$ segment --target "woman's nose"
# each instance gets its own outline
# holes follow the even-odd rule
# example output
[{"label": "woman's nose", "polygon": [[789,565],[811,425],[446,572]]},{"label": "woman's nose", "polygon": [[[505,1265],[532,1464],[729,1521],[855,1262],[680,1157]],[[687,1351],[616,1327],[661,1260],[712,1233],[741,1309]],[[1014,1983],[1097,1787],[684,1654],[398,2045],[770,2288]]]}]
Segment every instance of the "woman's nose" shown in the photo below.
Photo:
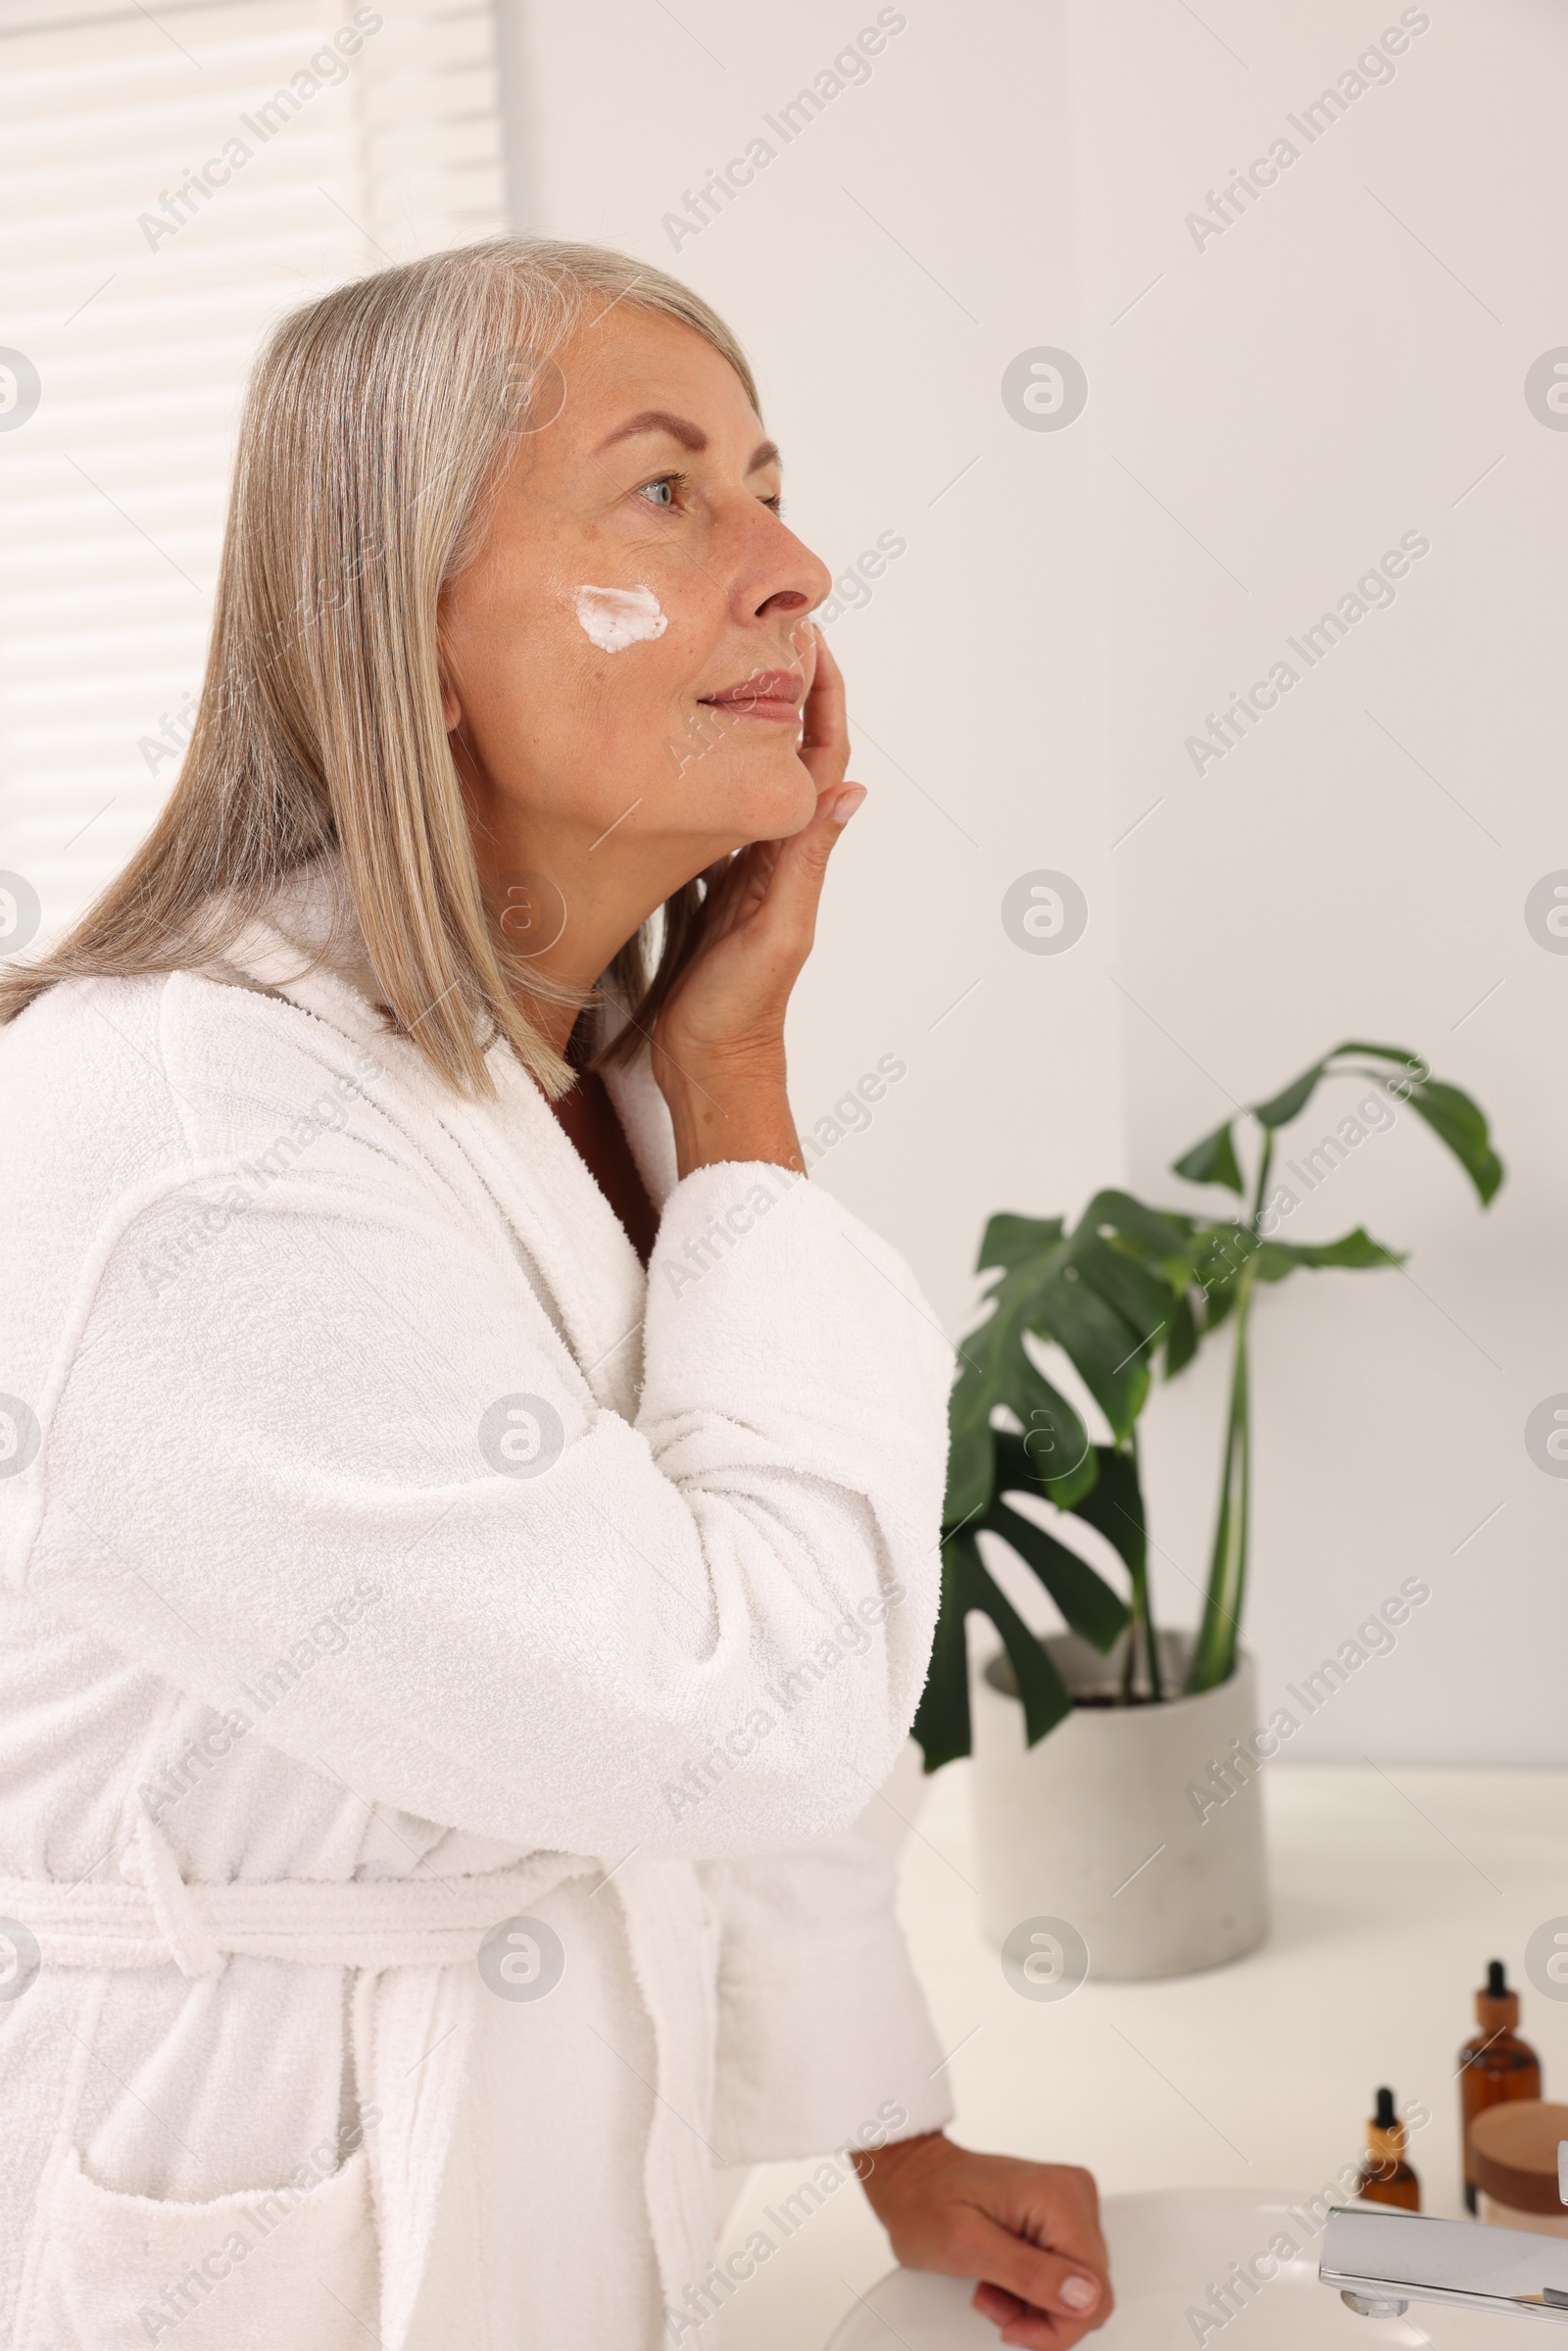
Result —
[{"label": "woman's nose", "polygon": [[767,515],[768,528],[758,551],[759,560],[747,593],[748,608],[753,615],[808,612],[827,598],[833,579],[826,565],[775,516]]}]

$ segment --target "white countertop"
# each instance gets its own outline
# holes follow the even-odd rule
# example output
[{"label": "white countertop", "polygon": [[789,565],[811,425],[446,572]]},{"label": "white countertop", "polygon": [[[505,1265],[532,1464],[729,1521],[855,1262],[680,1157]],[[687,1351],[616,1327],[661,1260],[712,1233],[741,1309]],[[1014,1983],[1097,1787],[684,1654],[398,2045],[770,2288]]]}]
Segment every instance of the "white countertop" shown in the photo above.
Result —
[{"label": "white countertop", "polygon": [[[1456,2051],[1474,2031],[1472,1996],[1490,1958],[1502,1957],[1522,1998],[1521,2030],[1543,2058],[1544,2095],[1568,2099],[1568,2001],[1548,2002],[1523,1979],[1524,1943],[1542,1921],[1568,1912],[1568,1772],[1274,1765],[1265,1775],[1273,1917],[1269,1937],[1250,1959],[1200,1975],[1151,1984],[1088,1984],[1061,2003],[1027,2002],[1010,1990],[977,1922],[965,1763],[934,1779],[903,1856],[901,1909],[955,2083],[957,2139],[979,2148],[1090,2165],[1103,2192],[1200,2184],[1313,2190],[1360,2152],[1375,2086],[1390,2083],[1401,2108],[1419,2099],[1434,2119],[1409,2144],[1427,2212],[1460,2213]],[[819,2351],[852,2301],[892,2265],[885,2235],[853,2181],[812,2214],[735,2295],[726,2314],[725,2351]],[[764,2211],[812,2173],[802,2160],[756,2170],[729,2221],[724,2247],[740,2245]]]}]

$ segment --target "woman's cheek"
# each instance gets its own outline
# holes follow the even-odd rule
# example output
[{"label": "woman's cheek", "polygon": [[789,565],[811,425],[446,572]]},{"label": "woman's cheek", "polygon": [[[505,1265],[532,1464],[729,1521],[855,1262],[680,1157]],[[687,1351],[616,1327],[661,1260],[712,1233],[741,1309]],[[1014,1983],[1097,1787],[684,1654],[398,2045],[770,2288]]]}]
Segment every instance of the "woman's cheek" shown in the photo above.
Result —
[{"label": "woman's cheek", "polygon": [[670,623],[654,588],[642,583],[631,586],[612,586],[584,582],[572,590],[572,607],[579,626],[592,645],[609,656],[623,653],[638,645],[654,643],[665,635]]}]

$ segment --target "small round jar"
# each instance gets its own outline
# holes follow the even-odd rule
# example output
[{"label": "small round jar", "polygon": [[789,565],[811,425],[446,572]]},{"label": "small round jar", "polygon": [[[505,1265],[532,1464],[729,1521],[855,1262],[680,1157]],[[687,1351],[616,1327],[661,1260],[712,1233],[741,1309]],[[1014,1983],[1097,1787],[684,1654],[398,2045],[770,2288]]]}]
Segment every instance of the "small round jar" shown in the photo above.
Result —
[{"label": "small round jar", "polygon": [[1475,2182],[1479,2191],[1480,2219],[1494,2226],[1568,2238],[1568,2209],[1560,2200],[1558,2186],[1558,2144],[1568,2138],[1568,2105],[1533,2100],[1516,2100],[1494,2106],[1477,2114],[1471,2125],[1470,2139]]}]

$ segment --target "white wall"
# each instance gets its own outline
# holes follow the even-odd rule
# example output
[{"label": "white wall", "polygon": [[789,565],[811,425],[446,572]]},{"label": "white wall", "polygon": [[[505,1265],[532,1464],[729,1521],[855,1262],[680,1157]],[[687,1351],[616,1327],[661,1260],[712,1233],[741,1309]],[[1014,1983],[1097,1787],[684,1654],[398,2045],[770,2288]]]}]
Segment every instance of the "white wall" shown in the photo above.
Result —
[{"label": "white wall", "polygon": [[[1489,1213],[1417,1119],[1366,1145],[1289,1223],[1291,1238],[1324,1239],[1356,1223],[1411,1252],[1408,1273],[1302,1275],[1259,1307],[1257,1365],[1261,1453],[1251,1628],[1273,1690],[1311,1668],[1409,1573],[1434,1590],[1396,1656],[1371,1663],[1298,1742],[1314,1755],[1563,1761],[1568,1743],[1560,1666],[1568,1650],[1568,1486],[1535,1468],[1523,1445],[1526,1415],[1568,1380],[1559,1174],[1568,1138],[1560,1071],[1568,963],[1526,933],[1523,901],[1539,876],[1568,864],[1561,752],[1567,436],[1537,421],[1522,393],[1529,365],[1568,337],[1568,225],[1554,186],[1568,97],[1568,24],[1544,0],[1436,1],[1396,67],[1310,146],[1286,123],[1401,16],[1398,8],[1322,0],[1308,12],[1202,7],[1215,38],[1181,8],[1081,9],[1078,200],[1094,312],[1103,447],[1147,487],[1108,465],[1098,515],[1110,589],[1112,798],[1164,803],[1116,857],[1132,1176],[1152,1188],[1175,1150],[1349,1035],[1411,1045],[1485,1103],[1510,1177]],[[1371,612],[1224,759],[1196,774],[1183,741],[1412,528],[1432,541],[1387,609]],[[1150,1453],[1167,1593],[1201,1569],[1211,1498],[1217,1364],[1151,1415]],[[1184,217],[1282,130],[1301,152],[1252,209],[1200,249]],[[1348,1085],[1295,1130],[1313,1144],[1350,1104]],[[1163,272],[1119,326],[1102,322]]]},{"label": "white wall", "polygon": [[[1413,1252],[1408,1274],[1301,1276],[1258,1312],[1259,1472],[1250,1629],[1270,1693],[1310,1668],[1409,1574],[1433,1587],[1394,1656],[1371,1662],[1297,1742],[1317,1758],[1564,1760],[1561,1539],[1568,1490],[1526,1456],[1525,1415],[1568,1381],[1550,1172],[1563,1158],[1555,1048],[1568,962],[1532,943],[1521,910],[1530,885],[1568,860],[1548,726],[1561,661],[1560,522],[1568,439],[1534,419],[1521,393],[1528,364],[1568,335],[1563,208],[1555,201],[1568,42],[1548,0],[1436,1],[1429,27],[1313,147],[1284,123],[1399,17],[1323,0],[1299,23],[1232,1],[972,9],[914,0],[872,69],[787,145],[764,123],[877,17],[875,6],[811,0],[784,15],[643,0],[514,1],[507,31],[520,224],[612,243],[676,269],[730,317],[759,364],[769,423],[786,449],[790,520],[840,570],[887,530],[908,541],[861,608],[833,622],[870,803],[848,834],[792,1033],[793,1093],[808,1125],[885,1052],[908,1063],[870,1129],[834,1146],[820,1174],[907,1249],[955,1335],[971,1312],[973,1249],[990,1210],[1072,1211],[1104,1181],[1185,1198],[1163,1168],[1182,1146],[1348,1034],[1409,1043],[1485,1102],[1511,1178],[1489,1215],[1415,1120],[1366,1146],[1289,1228],[1315,1239],[1358,1221]],[[1217,1466],[1218,1361],[1155,1399],[1145,1425],[1160,1603],[1169,1622],[1194,1615]],[[1411,528],[1432,551],[1241,746],[1196,775],[1185,738]],[[1068,955],[1024,955],[1004,932],[1000,902],[1019,874],[1069,872],[1088,897],[1089,930]],[[1089,369],[1090,406],[1067,430],[1022,430],[1001,397],[1007,364],[1039,345],[1066,348]],[[1183,216],[1284,130],[1302,153],[1250,215],[1199,249]],[[750,186],[677,251],[662,218],[759,133],[779,152]],[[1322,1098],[1302,1129],[1309,1145],[1347,1106]]]}]

